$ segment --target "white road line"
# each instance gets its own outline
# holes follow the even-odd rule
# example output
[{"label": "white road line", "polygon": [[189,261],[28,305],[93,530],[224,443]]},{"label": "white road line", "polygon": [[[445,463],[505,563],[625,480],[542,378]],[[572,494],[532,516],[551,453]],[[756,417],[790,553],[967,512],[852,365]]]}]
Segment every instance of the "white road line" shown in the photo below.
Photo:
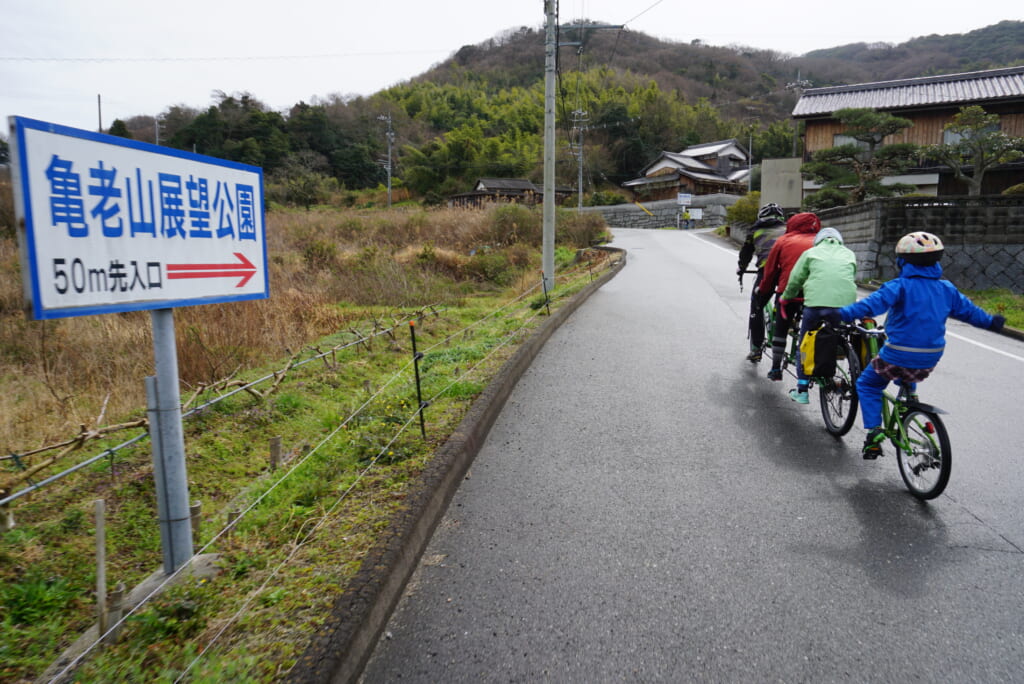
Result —
[{"label": "white road line", "polygon": [[993,347],[952,332],[947,330],[947,335],[981,348],[1010,358],[1024,363],[1024,357],[1019,356]]}]

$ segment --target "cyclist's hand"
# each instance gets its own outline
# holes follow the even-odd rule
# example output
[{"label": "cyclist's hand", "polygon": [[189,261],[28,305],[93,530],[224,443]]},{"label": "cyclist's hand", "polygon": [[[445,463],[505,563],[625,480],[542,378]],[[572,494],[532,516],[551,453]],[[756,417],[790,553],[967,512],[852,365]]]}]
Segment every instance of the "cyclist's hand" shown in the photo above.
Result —
[{"label": "cyclist's hand", "polygon": [[993,316],[993,320],[988,329],[994,332],[1001,332],[1005,324],[1006,320],[1004,316],[998,314]]},{"label": "cyclist's hand", "polygon": [[737,276],[742,277],[743,274],[745,269],[742,267],[738,267],[736,271]]}]

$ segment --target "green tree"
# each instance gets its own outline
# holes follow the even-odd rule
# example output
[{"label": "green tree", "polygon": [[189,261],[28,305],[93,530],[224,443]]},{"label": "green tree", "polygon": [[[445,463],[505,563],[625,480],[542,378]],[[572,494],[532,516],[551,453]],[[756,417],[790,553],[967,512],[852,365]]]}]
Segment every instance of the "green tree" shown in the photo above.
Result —
[{"label": "green tree", "polygon": [[912,126],[912,121],[890,114],[869,109],[850,108],[836,111],[834,116],[844,125],[844,133],[852,142],[816,152],[811,161],[801,166],[801,174],[823,185],[822,190],[805,198],[805,202],[809,207],[821,209],[840,204],[845,197],[845,204],[853,204],[871,197],[887,197],[914,191],[915,186],[897,183],[883,184],[883,178],[903,173],[917,161],[918,146],[908,143],[882,144],[884,139]]},{"label": "green tree", "polygon": [[1013,138],[1000,130],[1000,118],[998,114],[988,114],[980,105],[964,106],[943,129],[956,137],[953,142],[930,146],[925,150],[926,156],[950,167],[957,179],[967,184],[969,196],[981,195],[982,181],[985,173],[996,166],[1015,161],[1024,155],[1024,138]]},{"label": "green tree", "polygon": [[110,135],[129,139],[133,138],[125,122],[120,119],[115,119],[112,124],[108,132]]},{"label": "green tree", "polygon": [[754,191],[743,196],[732,205],[727,208],[726,213],[726,217],[730,224],[739,223],[753,224],[757,219],[757,215],[759,207],[761,194],[759,191]]}]

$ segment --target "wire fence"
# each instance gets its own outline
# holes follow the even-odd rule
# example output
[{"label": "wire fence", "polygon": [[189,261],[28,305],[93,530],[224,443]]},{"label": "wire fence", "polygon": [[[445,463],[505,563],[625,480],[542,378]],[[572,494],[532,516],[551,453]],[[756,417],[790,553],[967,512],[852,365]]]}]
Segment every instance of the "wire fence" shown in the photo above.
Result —
[{"label": "wire fence", "polygon": [[[115,455],[149,437],[147,417],[134,421],[91,429],[84,425],[78,434],[65,441],[24,452],[0,456],[0,463],[11,462],[19,470],[0,489],[0,506],[5,506],[31,493],[44,488],[96,462],[107,459],[113,464]],[[376,338],[385,336],[394,341],[398,323],[386,328],[374,319],[374,331],[368,334],[349,330],[357,338],[349,342],[336,345],[325,351],[315,347],[306,348],[313,354],[302,360],[294,353],[282,369],[251,381],[241,381],[230,377],[197,387],[182,405],[182,420],[187,419],[241,392],[245,392],[258,399],[264,399],[281,385],[289,371],[315,361],[325,359],[352,347],[367,346]],[[56,465],[87,445],[114,433],[132,429],[143,429],[142,433],[37,482],[32,482],[32,477],[46,468]],[[437,307],[429,306],[412,313],[409,317],[421,320],[428,312],[436,317],[441,312]],[[202,395],[212,392],[223,392],[211,400],[198,406],[192,406]],[[29,459],[53,451],[59,451],[55,456],[30,464]],[[14,492],[7,493],[12,484],[19,484],[27,481],[30,485]],[[260,392],[257,387],[272,380],[271,386]]]}]

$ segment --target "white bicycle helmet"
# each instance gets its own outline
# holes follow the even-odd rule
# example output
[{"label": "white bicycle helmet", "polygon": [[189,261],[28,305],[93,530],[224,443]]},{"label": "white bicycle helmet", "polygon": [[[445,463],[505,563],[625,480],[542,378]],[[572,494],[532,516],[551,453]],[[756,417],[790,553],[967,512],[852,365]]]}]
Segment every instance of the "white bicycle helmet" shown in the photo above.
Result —
[{"label": "white bicycle helmet", "polygon": [[916,265],[925,266],[937,263],[941,259],[944,249],[942,241],[935,235],[922,231],[917,231],[904,236],[898,241],[895,251],[898,257],[903,259],[908,263]]}]

